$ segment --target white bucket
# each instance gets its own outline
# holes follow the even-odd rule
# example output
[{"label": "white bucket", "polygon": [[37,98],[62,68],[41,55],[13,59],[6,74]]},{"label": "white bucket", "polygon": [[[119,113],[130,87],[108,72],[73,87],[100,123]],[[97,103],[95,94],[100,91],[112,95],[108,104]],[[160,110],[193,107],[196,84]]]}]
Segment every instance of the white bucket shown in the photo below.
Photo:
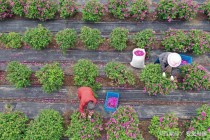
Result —
[{"label": "white bucket", "polygon": [[[132,61],[131,60],[130,65],[136,68],[144,68],[145,66],[145,58],[146,54],[145,49],[136,48],[133,50],[133,54]],[[144,55],[140,56],[136,55],[135,53],[136,51],[140,51],[144,52]]]}]

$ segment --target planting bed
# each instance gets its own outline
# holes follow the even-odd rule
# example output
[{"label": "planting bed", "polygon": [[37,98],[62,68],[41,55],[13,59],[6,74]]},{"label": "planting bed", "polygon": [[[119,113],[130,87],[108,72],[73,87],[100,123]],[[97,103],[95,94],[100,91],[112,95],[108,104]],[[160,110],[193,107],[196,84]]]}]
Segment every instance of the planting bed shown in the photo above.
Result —
[{"label": "planting bed", "polygon": [[[156,0],[151,0],[150,12],[143,21],[137,21],[133,18],[119,19],[106,12],[99,22],[88,22],[82,21],[82,15],[81,11],[86,0],[77,0],[79,7],[79,12],[74,16],[63,20],[57,12],[54,19],[45,21],[34,20],[23,17],[14,16],[0,21],[0,33],[16,32],[23,34],[29,28],[37,27],[38,24],[41,24],[52,32],[53,38],[46,48],[38,51],[33,49],[28,45],[25,42],[21,44],[22,48],[16,49],[6,48],[1,41],[0,46],[0,112],[4,112],[6,104],[11,104],[14,110],[20,111],[26,114],[30,119],[34,119],[42,109],[53,109],[58,111],[63,116],[65,129],[72,122],[69,118],[73,111],[77,111],[79,107],[79,102],[77,94],[77,87],[74,78],[75,76],[74,67],[80,59],[89,59],[98,69],[99,73],[95,79],[96,83],[101,83],[101,89],[97,90],[98,100],[96,110],[103,118],[103,128],[113,114],[104,111],[104,104],[107,92],[116,92],[120,93],[119,103],[119,107],[124,107],[128,105],[132,106],[135,110],[138,116],[140,132],[145,140],[155,140],[156,138],[149,133],[149,126],[153,116],[162,116],[168,113],[175,113],[179,119],[179,127],[183,133],[181,134],[180,139],[184,140],[186,136],[186,131],[189,127],[189,123],[192,118],[196,116],[196,109],[205,104],[210,105],[210,91],[190,90],[182,90],[179,88],[171,92],[167,95],[162,95],[150,96],[146,90],[145,82],[141,81],[140,75],[143,69],[138,69],[131,67],[130,63],[132,59],[132,50],[138,46],[132,41],[133,35],[142,30],[150,28],[154,30],[155,41],[154,46],[149,46],[151,50],[145,61],[146,65],[154,63],[158,56],[166,50],[161,43],[164,38],[164,32],[170,29],[179,29],[191,32],[194,29],[205,31],[208,35],[210,32],[210,23],[207,16],[199,11],[195,19],[191,21],[177,20],[173,20],[170,22],[157,19],[154,18],[154,9],[160,1]],[[57,61],[63,71],[64,81],[60,90],[49,93],[45,93],[35,73],[47,64],[51,64]],[[30,86],[19,89],[12,86],[7,78],[7,67],[10,61],[17,61],[31,69],[32,73],[30,77],[31,84]],[[128,82],[120,85],[114,85],[112,80],[107,76],[107,71],[106,67],[109,62],[118,62],[123,65],[133,74],[136,81],[133,85]],[[101,36],[105,39],[96,50],[87,50],[81,39],[81,28],[85,26],[101,30]],[[73,28],[77,33],[76,38],[78,38],[76,42],[73,46],[74,48],[67,49],[65,54],[59,49],[59,45],[56,42],[55,34],[60,31],[67,28]],[[111,46],[111,38],[113,30],[118,27],[124,27],[129,31],[128,36],[127,46],[123,51],[118,51]],[[184,54],[192,57],[194,63],[204,66],[210,72],[210,54],[208,50],[200,55],[196,55],[191,52]],[[108,140],[106,130],[103,129],[101,138],[95,140]],[[133,78],[128,73],[123,80],[125,81]],[[205,0],[196,0],[201,7]],[[184,83],[183,79],[180,75],[178,79],[180,83]],[[109,0],[98,0],[105,5]],[[69,139],[63,135],[63,140]],[[199,78],[193,75],[191,78]],[[205,116],[206,114],[202,112],[201,115]],[[118,79],[115,76],[115,83]],[[201,42],[201,46],[206,43]],[[195,85],[200,83],[195,81]],[[201,77],[205,80],[206,76]],[[116,63],[120,67],[124,67]],[[127,72],[125,69],[123,73]],[[1,131],[0,138],[1,140]]]}]

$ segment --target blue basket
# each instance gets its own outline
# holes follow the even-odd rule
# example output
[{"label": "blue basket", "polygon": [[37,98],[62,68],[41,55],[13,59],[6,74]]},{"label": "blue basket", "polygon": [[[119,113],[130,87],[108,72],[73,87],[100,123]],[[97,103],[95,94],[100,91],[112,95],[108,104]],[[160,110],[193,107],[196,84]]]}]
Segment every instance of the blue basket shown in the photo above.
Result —
[{"label": "blue basket", "polygon": [[187,61],[188,64],[192,64],[192,60],[193,62],[192,57],[186,55],[180,54],[180,55],[182,59],[182,60]]},{"label": "blue basket", "polygon": [[[119,98],[119,93],[115,92],[107,92],[106,97],[106,98],[104,106],[104,110],[107,112],[115,112],[118,106]],[[114,97],[118,98],[118,100],[116,108],[111,108],[107,106],[108,100],[110,97]]]}]

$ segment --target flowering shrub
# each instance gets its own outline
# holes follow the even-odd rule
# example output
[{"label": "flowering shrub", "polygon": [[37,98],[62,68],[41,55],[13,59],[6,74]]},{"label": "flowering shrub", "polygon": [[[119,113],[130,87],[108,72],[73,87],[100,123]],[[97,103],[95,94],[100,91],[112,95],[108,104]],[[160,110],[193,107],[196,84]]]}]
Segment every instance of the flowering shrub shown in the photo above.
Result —
[{"label": "flowering shrub", "polygon": [[169,31],[165,32],[165,34],[162,42],[161,42],[163,46],[164,46],[167,51],[184,52],[186,52],[191,49],[188,46],[189,37],[188,39],[188,33],[182,30],[170,29]]},{"label": "flowering shrub", "polygon": [[51,109],[44,109],[46,110],[42,110],[36,118],[30,122],[29,126],[26,132],[26,136],[25,136],[24,140],[57,140],[61,139],[63,132],[63,119],[59,112]]},{"label": "flowering shrub", "polygon": [[158,5],[157,9],[156,10],[158,18],[165,20],[168,20],[170,22],[171,20],[176,18],[177,16],[178,10],[177,10],[179,2],[178,0],[163,0],[159,2]]},{"label": "flowering shrub", "polygon": [[210,122],[210,106],[208,105],[203,105],[202,107],[197,110],[197,117],[196,117],[191,121],[190,126],[188,130],[186,135],[186,139],[184,140],[206,140],[210,139],[210,124],[209,126]]},{"label": "flowering shrub", "polygon": [[21,48],[22,44],[22,38],[21,34],[13,32],[11,32],[7,34],[2,34],[0,37],[0,42],[2,42],[5,46],[7,48],[15,48],[13,49]]},{"label": "flowering shrub", "polygon": [[204,2],[204,4],[202,8],[204,11],[204,12],[208,17],[210,20],[210,0],[206,0],[206,2]]},{"label": "flowering shrub", "polygon": [[0,139],[3,140],[22,140],[24,135],[22,134],[25,132],[26,128],[26,123],[28,120],[28,119],[24,114],[20,112],[16,112],[4,113],[0,112],[0,131]]},{"label": "flowering shrub", "polygon": [[82,19],[85,21],[90,21],[95,22],[100,21],[102,16],[104,15],[105,9],[103,5],[103,3],[102,5],[99,1],[98,3],[98,0],[90,0],[92,1],[88,1],[82,10]]},{"label": "flowering shrub", "polygon": [[124,50],[127,46],[126,44],[128,40],[128,34],[129,32],[126,28],[118,27],[114,29],[113,29],[110,36],[110,45],[117,50],[120,51]]},{"label": "flowering shrub", "polygon": [[199,30],[190,30],[189,36],[190,42],[190,44],[189,45],[192,50],[194,54],[198,55],[210,52],[210,37],[209,33]]},{"label": "flowering shrub", "polygon": [[10,5],[8,1],[9,0],[0,0],[0,20],[2,20],[8,17],[12,17]]},{"label": "flowering shrub", "polygon": [[31,0],[27,1],[25,6],[24,7],[24,12],[26,17],[29,18],[34,19],[38,19],[44,21],[49,19],[53,19],[54,18],[56,13],[58,9],[57,4],[54,2],[50,0]]},{"label": "flowering shrub", "polygon": [[63,30],[58,32],[55,37],[56,43],[60,45],[60,49],[64,51],[65,53],[67,49],[72,48],[73,48],[75,44],[77,41],[77,33],[75,29],[74,29],[67,28]]},{"label": "flowering shrub", "polygon": [[120,85],[127,84],[134,85],[135,83],[135,79],[134,75],[131,70],[128,70],[125,65],[121,64],[118,62],[110,62],[108,63],[107,63],[104,69],[106,76],[110,79],[111,79],[113,84],[116,85]]},{"label": "flowering shrub", "polygon": [[99,46],[104,40],[102,39],[100,30],[96,29],[88,28],[90,27],[83,26],[81,29],[81,31],[80,38],[85,45],[86,48],[92,50],[94,50],[98,48]]},{"label": "flowering shrub", "polygon": [[184,90],[207,90],[209,88],[210,82],[210,75],[201,67],[195,64],[191,64],[193,65],[186,65],[182,67],[181,68],[181,73],[183,77],[183,81],[184,82],[180,83],[180,88],[182,88]]},{"label": "flowering shrub", "polygon": [[109,0],[108,7],[109,12],[115,17],[121,19],[123,19],[130,16],[129,9],[128,10],[129,5],[128,7],[129,3],[129,0]]},{"label": "flowering shrub", "polygon": [[138,127],[139,123],[139,122],[138,116],[135,110],[130,106],[122,106],[124,107],[119,107],[116,112],[114,112],[111,116],[110,120],[106,123],[107,137],[108,140],[132,140],[134,139],[139,140],[143,140],[143,138]]},{"label": "flowering shrub", "polygon": [[90,60],[81,59],[73,66],[74,80],[74,84],[77,86],[86,86],[91,87],[94,91],[101,88],[101,84],[97,82],[96,81],[97,76],[99,76],[99,71],[97,65],[93,64]]},{"label": "flowering shrub", "polygon": [[153,135],[159,140],[178,140],[181,134],[181,131],[179,130],[178,123],[178,117],[174,116],[176,115],[170,114],[165,114],[163,117],[153,116],[153,119],[152,117],[151,123],[149,127],[149,133]]},{"label": "flowering shrub", "polygon": [[38,50],[44,49],[51,41],[52,39],[52,35],[50,31],[46,28],[44,27],[40,24],[37,26],[39,27],[27,29],[27,31],[25,33],[23,37],[23,41],[31,46],[33,49]]},{"label": "flowering shrub", "polygon": [[179,2],[178,7],[178,11],[177,15],[178,13],[177,17],[180,19],[191,20],[195,18],[197,14],[198,10],[198,4],[192,0],[181,0],[183,1]]},{"label": "flowering shrub", "polygon": [[41,83],[44,90],[45,91],[48,93],[50,93],[54,91],[59,90],[63,84],[64,77],[64,73],[62,69],[59,67],[58,63],[54,63],[52,64],[47,64],[42,68],[38,71],[35,73],[37,74],[35,74],[39,81]]},{"label": "flowering shrub", "polygon": [[145,86],[144,88],[147,93],[148,91],[149,95],[165,94],[165,95],[170,93],[173,90],[177,88],[177,80],[175,79],[174,81],[170,81],[170,78],[164,77],[162,75],[161,66],[158,64],[148,64],[143,70],[140,75],[140,80],[144,82]]},{"label": "flowering shrub", "polygon": [[78,11],[78,9],[77,5],[74,0],[59,0],[60,4],[59,2],[59,7],[60,17],[65,18],[71,17],[77,13]]},{"label": "flowering shrub", "polygon": [[30,84],[30,77],[32,73],[31,69],[24,65],[19,63],[20,62],[12,61],[9,63],[8,64],[6,69],[7,75],[7,79],[11,84],[15,85],[16,88],[20,88],[29,86]]},{"label": "flowering shrub", "polygon": [[155,32],[151,29],[146,29],[137,33],[133,36],[133,41],[137,46],[137,47],[142,49],[146,49],[147,53],[148,51],[149,53],[155,44],[155,42],[156,38],[154,34]]},{"label": "flowering shrub", "polygon": [[130,15],[136,19],[137,20],[144,20],[146,16],[146,15],[149,11],[149,7],[150,5],[148,0],[133,0],[132,3],[130,11]]},{"label": "flowering shrub", "polygon": [[68,138],[69,136],[69,140],[72,139],[78,140],[82,139],[87,140],[94,139],[101,136],[100,131],[102,131],[103,130],[102,125],[102,116],[101,116],[97,113],[95,113],[93,114],[91,119],[86,118],[82,118],[80,112],[74,112],[71,116],[71,122],[65,134]]},{"label": "flowering shrub", "polygon": [[14,13],[16,15],[20,16],[24,16],[24,7],[26,4],[26,0],[9,0],[11,8],[12,13]]}]

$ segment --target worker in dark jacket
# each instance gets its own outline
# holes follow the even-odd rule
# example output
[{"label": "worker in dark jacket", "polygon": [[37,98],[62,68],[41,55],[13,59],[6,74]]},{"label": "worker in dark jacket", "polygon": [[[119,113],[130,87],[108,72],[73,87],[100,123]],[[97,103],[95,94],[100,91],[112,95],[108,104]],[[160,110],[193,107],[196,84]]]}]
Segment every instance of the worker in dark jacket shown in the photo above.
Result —
[{"label": "worker in dark jacket", "polygon": [[156,59],[155,63],[160,63],[161,67],[161,69],[163,73],[162,75],[165,77],[166,77],[165,71],[167,70],[167,67],[172,67],[171,74],[170,80],[171,79],[173,82],[174,78],[174,77],[176,70],[180,65],[182,60],[180,55],[177,53],[176,53],[167,52],[163,53],[159,55],[157,61]]},{"label": "worker in dark jacket", "polygon": [[91,117],[93,113],[93,110],[95,107],[97,101],[95,97],[94,98],[94,93],[90,87],[80,87],[78,90],[78,95],[80,102],[79,110],[83,118],[85,118],[86,115],[85,114],[84,109],[87,108],[87,110],[89,113],[88,118],[92,118]]}]

